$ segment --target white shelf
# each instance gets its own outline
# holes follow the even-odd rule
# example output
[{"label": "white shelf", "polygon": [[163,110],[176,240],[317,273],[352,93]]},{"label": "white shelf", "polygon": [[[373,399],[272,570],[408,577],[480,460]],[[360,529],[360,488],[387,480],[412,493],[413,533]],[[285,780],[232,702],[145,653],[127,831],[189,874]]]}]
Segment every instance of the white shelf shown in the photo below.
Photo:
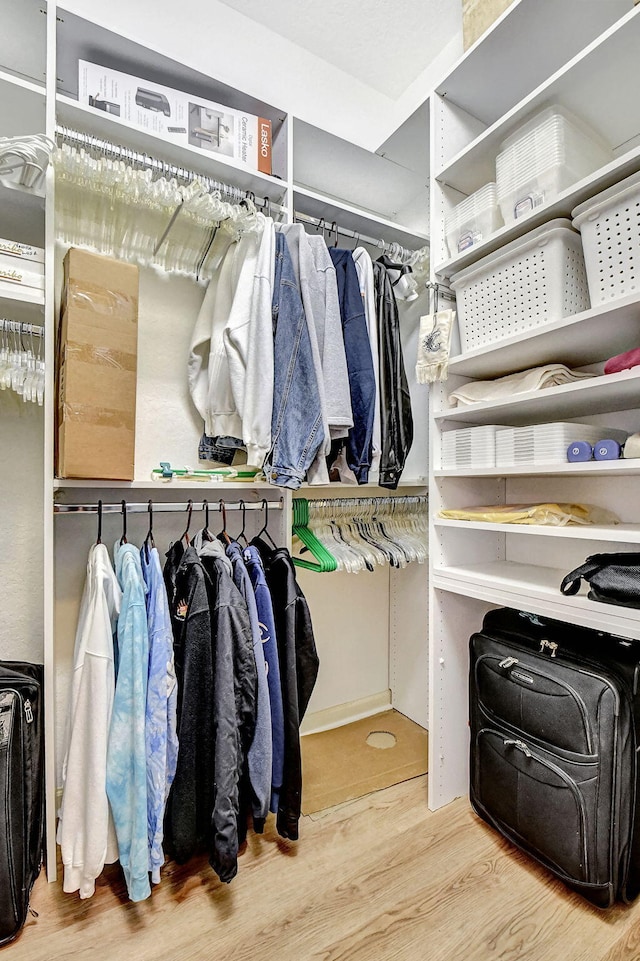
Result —
[{"label": "white shelf", "polygon": [[512,395],[499,401],[477,403],[435,413],[436,419],[447,423],[500,424],[516,426],[532,422],[548,422],[561,418],[580,417],[587,408],[590,414],[640,408],[640,366],[619,373],[591,378],[555,387]]},{"label": "white shelf", "polygon": [[496,377],[515,371],[552,362],[561,362],[574,367],[578,367],[601,361],[639,345],[640,341],[640,295],[634,295],[524,331],[504,340],[489,344],[451,358],[449,365],[449,373],[477,378]]},{"label": "white shelf", "polygon": [[530,214],[502,227],[482,242],[457,255],[453,256],[436,268],[436,273],[441,276],[447,278],[535,228],[555,218],[562,217],[570,217],[572,211],[579,204],[636,172],[640,169],[640,147],[636,146],[597,171],[563,191],[553,201],[534,210]]},{"label": "white shelf", "polygon": [[266,482],[246,481],[241,481],[237,478],[221,481],[208,479],[199,481],[191,480],[182,480],[178,478],[159,480],[138,480],[131,481],[75,479],[54,479],[53,484],[53,489],[60,492],[81,489],[123,489],[166,490],[191,492],[200,490],[225,489],[236,487],[244,489],[277,490],[274,486]]},{"label": "white shelf", "polygon": [[560,591],[560,585],[567,571],[563,570],[503,561],[497,561],[480,565],[458,566],[434,569],[432,581],[435,588],[509,607],[535,613],[631,638],[640,639],[640,611],[588,600],[584,586],[579,594],[574,596],[563,596]]},{"label": "white shelf", "polygon": [[475,468],[452,470],[437,469],[433,471],[434,477],[491,477],[532,476],[555,476],[559,475],[588,477],[593,476],[631,476],[640,475],[640,458],[604,462],[592,461],[581,463],[561,463],[537,466],[525,465],[514,467]]},{"label": "white shelf", "polygon": [[589,4],[586,13],[584,0],[515,0],[470,49],[460,59],[436,87],[436,92],[484,123],[491,123],[506,112],[629,10],[629,0],[608,0]]},{"label": "white shelf", "polygon": [[427,235],[389,220],[371,211],[364,210],[335,198],[299,185],[294,185],[294,209],[315,218],[323,217],[328,228],[334,220],[338,225],[362,234],[373,236],[379,235],[381,240],[397,243],[406,247],[420,247],[430,243]]},{"label": "white shelf", "polygon": [[555,537],[584,540],[615,542],[622,544],[629,544],[640,545],[640,524],[623,524],[602,526],[594,525],[557,527],[544,525],[511,524],[456,520],[436,517],[433,524],[438,528],[461,528],[471,532],[478,531],[486,531],[509,534]]},{"label": "white shelf", "polygon": [[495,157],[504,139],[517,129],[526,117],[546,104],[558,102],[576,113],[592,126],[615,148],[637,135],[636,78],[629,75],[630,64],[637,68],[637,51],[640,44],[640,9],[635,8],[611,27],[552,76],[484,131],[435,174],[436,179],[468,194],[495,178]]},{"label": "white shelf", "polygon": [[45,90],[43,86],[0,69],[0,137],[9,136],[27,135],[45,132]]},{"label": "white shelf", "polygon": [[246,190],[250,190],[260,197],[266,196],[275,201],[280,201],[287,190],[287,183],[278,178],[244,167],[221,155],[209,155],[192,146],[173,144],[154,134],[125,125],[112,115],[83,104],[67,96],[58,94],[56,98],[58,122],[83,132],[115,142],[169,163],[174,164]]}]

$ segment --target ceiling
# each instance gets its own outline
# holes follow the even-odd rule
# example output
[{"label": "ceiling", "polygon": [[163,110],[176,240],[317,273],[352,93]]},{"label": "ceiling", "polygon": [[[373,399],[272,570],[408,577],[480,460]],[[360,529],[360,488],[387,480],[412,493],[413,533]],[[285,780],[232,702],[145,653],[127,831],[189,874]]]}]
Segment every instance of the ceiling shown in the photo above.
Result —
[{"label": "ceiling", "polygon": [[462,0],[307,0],[303,3],[296,0],[220,0],[226,5],[394,100],[398,98],[431,63],[460,29]]}]

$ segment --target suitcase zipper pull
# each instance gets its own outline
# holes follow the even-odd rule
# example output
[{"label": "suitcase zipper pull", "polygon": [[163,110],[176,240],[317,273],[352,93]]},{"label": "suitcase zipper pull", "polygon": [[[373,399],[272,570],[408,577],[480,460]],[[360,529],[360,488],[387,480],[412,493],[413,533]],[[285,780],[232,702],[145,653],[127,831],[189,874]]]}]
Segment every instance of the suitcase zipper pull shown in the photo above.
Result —
[{"label": "suitcase zipper pull", "polygon": [[555,642],[549,641],[543,638],[540,642],[540,649],[539,653],[544,653],[545,648],[549,649],[551,658],[553,658],[556,656],[556,652],[558,648],[558,644]]},{"label": "suitcase zipper pull", "polygon": [[524,753],[528,758],[532,757],[531,753],[528,748],[524,742],[520,740],[510,739],[505,739],[503,742],[505,746],[513,746]]},{"label": "suitcase zipper pull", "polygon": [[506,658],[499,663],[499,667],[506,670],[518,663],[518,659],[511,656]]},{"label": "suitcase zipper pull", "polygon": [[32,710],[32,706],[30,700],[26,699],[24,703],[24,710],[27,723],[32,723],[34,719]]}]

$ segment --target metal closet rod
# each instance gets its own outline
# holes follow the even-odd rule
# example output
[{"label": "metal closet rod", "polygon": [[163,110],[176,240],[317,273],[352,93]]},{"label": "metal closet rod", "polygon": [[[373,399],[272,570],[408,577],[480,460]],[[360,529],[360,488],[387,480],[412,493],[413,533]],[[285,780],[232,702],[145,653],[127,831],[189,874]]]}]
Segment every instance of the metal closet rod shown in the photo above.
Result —
[{"label": "metal closet rod", "polygon": [[153,170],[165,177],[173,177],[188,183],[197,180],[210,190],[216,190],[233,198],[237,203],[249,197],[256,199],[253,191],[246,191],[238,187],[214,179],[206,175],[160,160],[149,155],[68,127],[64,125],[56,125],[56,135],[58,139],[73,145],[79,145],[130,164]]},{"label": "metal closet rod", "polygon": [[[294,210],[294,220],[310,224],[317,227],[358,241],[385,251],[399,248],[401,252],[402,256],[410,257],[418,249],[412,250],[396,243],[388,242],[381,238],[374,238],[351,229],[342,227],[334,221],[328,222],[322,217],[318,218]],[[422,246],[429,246],[425,244]]]},{"label": "metal closet rod", "polygon": [[29,334],[36,337],[44,337],[44,328],[41,326],[0,318],[0,330],[10,332]]},{"label": "metal closet rod", "polygon": [[186,512],[190,508],[194,510],[203,510],[207,507],[214,512],[223,506],[226,511],[265,511],[265,501],[269,510],[283,510],[284,499],[280,497],[279,501],[271,501],[264,499],[259,502],[229,502],[224,499],[198,502],[191,501],[182,503],[148,501],[143,503],[130,503],[125,500],[117,503],[102,503],[101,506],[96,502],[89,504],[55,504],[53,508],[55,514],[97,513],[101,510],[103,514],[110,513],[122,514],[125,506],[127,514],[148,513],[150,506],[154,513],[177,513]]}]

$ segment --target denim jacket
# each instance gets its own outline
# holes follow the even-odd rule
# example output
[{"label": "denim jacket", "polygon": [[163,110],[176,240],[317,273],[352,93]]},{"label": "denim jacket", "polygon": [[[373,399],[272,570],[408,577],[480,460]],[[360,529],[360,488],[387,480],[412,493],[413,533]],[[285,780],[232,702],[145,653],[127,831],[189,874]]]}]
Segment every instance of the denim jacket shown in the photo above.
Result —
[{"label": "denim jacket", "polygon": [[274,388],[272,418],[272,447],[263,466],[267,479],[279,486],[298,489],[325,438],[320,392],[307,323],[291,257],[285,236],[278,232],[276,238],[275,272],[272,307],[274,330]]}]

